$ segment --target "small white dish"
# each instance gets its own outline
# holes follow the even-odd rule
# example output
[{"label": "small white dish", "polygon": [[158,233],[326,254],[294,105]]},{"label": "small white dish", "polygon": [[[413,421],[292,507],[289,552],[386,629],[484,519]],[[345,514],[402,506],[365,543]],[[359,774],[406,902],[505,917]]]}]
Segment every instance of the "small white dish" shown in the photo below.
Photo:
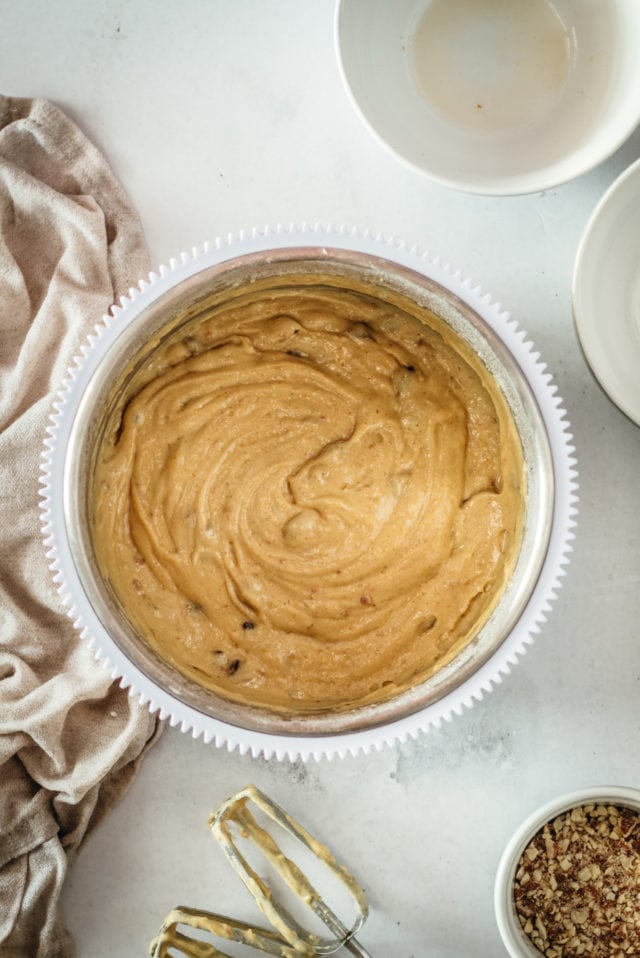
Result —
[{"label": "small white dish", "polygon": [[640,59],[637,55],[637,40],[640,30],[640,4],[633,0],[468,0],[338,0],[335,24],[337,56],[344,83],[356,109],[368,127],[393,154],[437,182],[469,192],[498,195],[521,194],[544,190],[579,176],[610,156],[640,123]]},{"label": "small white dish", "polygon": [[640,159],[622,173],[603,196],[593,212],[582,235],[575,262],[573,282],[573,311],[578,335],[587,360],[599,382],[612,400],[627,416],[640,426]]},{"label": "small white dish", "polygon": [[524,850],[537,832],[548,822],[575,807],[591,804],[624,806],[640,812],[640,789],[620,786],[595,786],[574,791],[555,798],[535,810],[519,827],[504,850],[497,871],[494,890],[494,904],[497,923],[504,945],[511,958],[540,958],[541,954],[524,932],[517,917],[513,891],[517,867]]}]

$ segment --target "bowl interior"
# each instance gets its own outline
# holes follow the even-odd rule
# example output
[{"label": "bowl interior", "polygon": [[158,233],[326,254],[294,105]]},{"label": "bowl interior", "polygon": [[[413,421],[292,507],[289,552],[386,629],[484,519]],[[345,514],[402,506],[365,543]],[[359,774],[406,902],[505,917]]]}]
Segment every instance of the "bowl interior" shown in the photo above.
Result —
[{"label": "bowl interior", "polygon": [[336,39],[342,75],[358,111],[380,140],[409,164],[445,184],[480,193],[524,193],[540,190],[575,177],[610,155],[628,136],[640,120],[640,66],[633,41],[640,25],[640,9],[634,0],[613,0],[605,5],[595,0],[448,0],[340,0],[336,22]]},{"label": "bowl interior", "polygon": [[[221,720],[245,728],[283,734],[323,735],[351,731],[390,722],[429,706],[460,685],[483,666],[515,626],[534,589],[545,558],[551,529],[554,497],[551,457],[547,435],[534,397],[519,368],[500,339],[470,307],[431,279],[386,260],[342,250],[293,248],[246,255],[203,270],[169,289],[122,326],[99,364],[83,396],[73,424],[65,458],[65,516],[75,564],[85,593],[103,626],[131,662],[166,692],[189,706]],[[325,285],[354,291],[402,306],[418,316],[425,307],[438,316],[466,341],[500,386],[518,431],[525,463],[527,495],[522,542],[515,569],[496,608],[474,639],[450,662],[420,684],[390,700],[345,711],[297,715],[285,714],[230,702],[188,680],[160,658],[136,634],[98,570],[91,539],[92,515],[92,478],[97,449],[105,432],[117,419],[136,386],[146,361],[160,345],[180,335],[215,303],[234,301],[250,290],[288,288],[299,284],[310,288]]]}]

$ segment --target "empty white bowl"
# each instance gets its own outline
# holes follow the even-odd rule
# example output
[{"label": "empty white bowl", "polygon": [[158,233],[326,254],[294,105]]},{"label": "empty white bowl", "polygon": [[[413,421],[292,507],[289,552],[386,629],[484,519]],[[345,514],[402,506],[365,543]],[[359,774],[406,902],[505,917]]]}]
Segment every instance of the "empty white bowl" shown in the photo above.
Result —
[{"label": "empty white bowl", "polygon": [[344,81],[355,106],[370,129],[396,155],[437,182],[467,191],[486,194],[520,194],[544,190],[588,171],[616,151],[640,121],[640,58],[637,54],[637,39],[640,34],[640,3],[632,0],[471,0],[338,0],[335,26],[338,60]]},{"label": "empty white bowl", "polygon": [[517,917],[514,896],[514,881],[519,861],[525,849],[531,840],[544,825],[570,809],[580,806],[596,804],[623,806],[640,813],[640,789],[620,786],[593,786],[562,795],[537,808],[520,826],[510,840],[501,858],[496,875],[494,901],[497,924],[504,944],[511,958],[540,958],[541,953],[524,932]]},{"label": "empty white bowl", "polygon": [[597,379],[616,405],[640,426],[640,159],[619,176],[599,202],[585,227],[576,258],[573,283],[573,304],[576,327],[586,357]]}]

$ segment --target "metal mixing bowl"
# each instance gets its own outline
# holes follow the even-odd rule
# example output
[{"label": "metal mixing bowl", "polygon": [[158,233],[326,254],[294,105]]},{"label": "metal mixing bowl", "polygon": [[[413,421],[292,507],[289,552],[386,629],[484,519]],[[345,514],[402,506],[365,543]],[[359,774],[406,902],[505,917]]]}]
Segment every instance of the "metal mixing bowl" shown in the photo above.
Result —
[{"label": "metal mixing bowl", "polygon": [[[64,521],[76,572],[86,597],[108,635],[126,657],[152,684],[201,714],[244,729],[280,735],[324,736],[381,726],[410,715],[438,701],[473,676],[495,653],[521,617],[542,570],[551,531],[554,505],[554,478],[550,445],[538,404],[517,362],[490,326],[454,293],[420,273],[383,258],[345,249],[307,246],[282,248],[242,255],[205,268],[175,283],[125,322],[88,381],[79,402],[64,453]],[[238,300],[248,289],[327,285],[397,303],[418,316],[426,306],[466,341],[496,380],[511,411],[521,441],[526,471],[526,506],[522,544],[515,569],[493,613],[470,643],[451,661],[427,679],[387,701],[342,711],[307,714],[285,714],[231,702],[187,679],[158,656],[136,633],[97,567],[92,540],[92,477],[99,443],[136,388],[136,380],[151,354],[174,336],[183,335],[213,303]]]}]

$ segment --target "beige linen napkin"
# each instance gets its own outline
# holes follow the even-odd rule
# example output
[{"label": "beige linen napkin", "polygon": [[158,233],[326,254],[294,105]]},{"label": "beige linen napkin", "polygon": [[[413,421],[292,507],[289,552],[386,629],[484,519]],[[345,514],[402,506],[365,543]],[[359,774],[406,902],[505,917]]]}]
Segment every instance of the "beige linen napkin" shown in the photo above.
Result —
[{"label": "beige linen napkin", "polygon": [[113,683],[76,635],[53,587],[43,548],[39,522],[39,463],[46,423],[54,395],[79,344],[115,300],[148,271],[147,255],[138,219],[103,158],[62,112],[46,101],[0,97],[0,955],[6,958],[57,958],[73,955],[73,945],[58,912],[58,898],[70,858],[86,835],[113,805],[133,776],[140,758],[157,731],[157,721]]}]

